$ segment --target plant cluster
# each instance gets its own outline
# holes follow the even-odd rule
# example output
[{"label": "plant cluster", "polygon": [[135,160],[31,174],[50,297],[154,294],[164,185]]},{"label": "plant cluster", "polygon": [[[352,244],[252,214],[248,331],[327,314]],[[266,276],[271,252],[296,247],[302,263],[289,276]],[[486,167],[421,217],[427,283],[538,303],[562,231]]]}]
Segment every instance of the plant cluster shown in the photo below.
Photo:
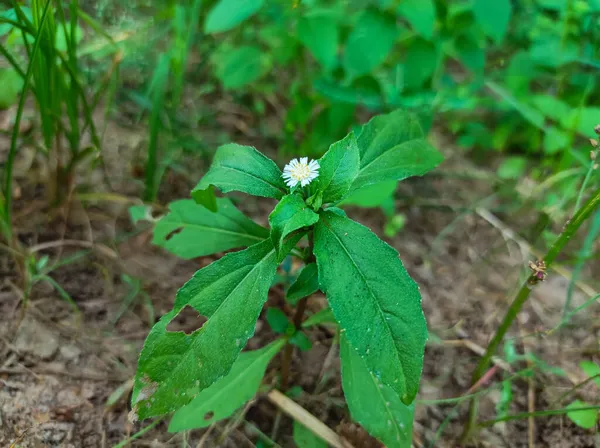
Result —
[{"label": "plant cluster", "polygon": [[[405,270],[396,251],[365,227],[348,218],[338,206],[350,193],[387,181],[397,181],[429,171],[441,162],[441,155],[427,143],[418,120],[404,111],[374,118],[358,131],[333,144],[320,160],[294,159],[281,171],[275,163],[252,147],[230,144],[219,147],[210,169],[192,192],[193,199],[172,202],[169,213],[154,224],[154,242],[187,259],[242,246],[249,248],[228,254],[199,271],[177,292],[174,308],[153,326],[140,356],[132,400],[132,418],[146,418],[174,412],[169,429],[173,431],[202,427],[227,417],[256,395],[269,361],[287,344],[281,367],[281,388],[288,388],[291,344],[307,350],[311,344],[303,330],[325,321],[335,322],[339,329],[343,387],[351,413],[367,430],[390,446],[410,446],[413,405],[418,388],[427,333],[418,287]],[[305,263],[287,292],[287,301],[298,308],[292,323],[280,309],[270,309],[266,317],[279,338],[260,350],[240,353],[252,335],[280,263],[291,254]],[[235,191],[279,200],[269,217],[270,231],[245,217],[228,199],[215,197],[214,188],[226,193]],[[190,334],[168,331],[169,323],[187,306],[208,319],[205,323]],[[307,298],[318,290],[325,292],[330,308],[304,319]]]}]

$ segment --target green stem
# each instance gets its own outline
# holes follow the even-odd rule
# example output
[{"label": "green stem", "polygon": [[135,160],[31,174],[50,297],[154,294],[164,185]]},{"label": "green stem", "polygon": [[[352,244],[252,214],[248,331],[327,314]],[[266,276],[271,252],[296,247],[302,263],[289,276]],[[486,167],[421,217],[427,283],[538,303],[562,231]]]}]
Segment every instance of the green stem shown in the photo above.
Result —
[{"label": "green stem", "polygon": [[35,41],[26,73],[14,124],[11,140],[11,144],[6,164],[4,180],[4,206],[5,236],[9,242],[12,241],[12,186],[13,168],[17,150],[17,143],[25,102],[35,63],[35,58],[40,47],[40,38],[46,22],[51,1],[47,0],[39,25],[35,38]]},{"label": "green stem", "polygon": [[128,444],[134,440],[139,438],[152,429],[158,425],[164,419],[160,418],[159,418],[153,422],[149,425],[144,428],[127,439],[114,446],[113,448],[123,448],[127,446]]},{"label": "green stem", "polygon": [[[285,347],[282,357],[281,376],[281,390],[286,391],[289,385],[289,378],[293,352],[293,346],[288,342]],[[293,323],[298,332],[301,328],[303,319],[307,304],[308,297],[305,297],[298,302],[294,316]],[[308,234],[309,247],[308,248],[308,256],[306,262],[307,264],[315,261],[314,250],[314,232],[312,229]]]},{"label": "green stem", "polygon": [[[516,318],[519,312],[528,299],[532,289],[530,282],[535,278],[532,273],[523,284],[509,308],[500,326],[498,327],[494,336],[488,345],[486,351],[480,360],[473,374],[472,383],[475,384],[489,368],[492,358],[507,332]],[[600,204],[600,189],[597,189],[592,196],[566,225],[563,231],[554,244],[549,250],[544,258],[545,265],[548,269],[561,252],[565,246],[583,223],[589,218],[592,213]],[[477,400],[476,398],[471,401],[468,420],[463,433],[463,441],[468,438],[476,423],[477,411]]]},{"label": "green stem", "polygon": [[592,410],[596,410],[600,409],[600,406],[588,406],[590,407],[573,408],[571,409],[567,408],[552,410],[547,410],[509,415],[497,419],[485,421],[481,423],[481,426],[486,427],[492,426],[497,423],[502,422],[514,420],[518,420],[525,419],[531,417],[538,417],[545,416],[562,415],[570,412],[587,411]]}]

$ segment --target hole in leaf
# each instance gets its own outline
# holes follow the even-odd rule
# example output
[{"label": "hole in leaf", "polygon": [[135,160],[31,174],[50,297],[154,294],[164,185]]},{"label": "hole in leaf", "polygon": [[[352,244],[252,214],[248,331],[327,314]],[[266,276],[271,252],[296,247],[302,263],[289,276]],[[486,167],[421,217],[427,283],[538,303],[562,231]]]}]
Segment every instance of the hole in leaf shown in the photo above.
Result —
[{"label": "hole in leaf", "polygon": [[161,217],[164,213],[159,210],[155,209],[151,209],[150,211],[150,215],[153,219],[157,219]]},{"label": "hole in leaf", "polygon": [[204,416],[204,420],[207,421],[213,418],[214,416],[214,412],[212,411],[208,411]]},{"label": "hole in leaf", "polygon": [[183,227],[178,227],[170,232],[165,236],[165,240],[168,241],[176,235],[182,231],[183,231]]},{"label": "hole in leaf", "polygon": [[190,334],[201,328],[208,319],[197,312],[194,308],[187,304],[177,315],[173,320],[171,320],[167,326],[167,331],[172,332],[180,331],[186,334]]}]

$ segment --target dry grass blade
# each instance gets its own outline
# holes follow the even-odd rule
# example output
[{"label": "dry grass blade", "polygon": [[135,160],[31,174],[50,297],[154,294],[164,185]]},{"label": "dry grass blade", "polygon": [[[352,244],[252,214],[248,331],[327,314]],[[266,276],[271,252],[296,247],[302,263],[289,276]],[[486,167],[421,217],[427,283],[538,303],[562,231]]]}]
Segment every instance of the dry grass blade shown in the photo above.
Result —
[{"label": "dry grass blade", "polygon": [[268,395],[268,399],[279,408],[295,420],[299,422],[320,438],[335,448],[355,448],[350,443],[339,436],[308,411],[277,390],[272,390]]}]

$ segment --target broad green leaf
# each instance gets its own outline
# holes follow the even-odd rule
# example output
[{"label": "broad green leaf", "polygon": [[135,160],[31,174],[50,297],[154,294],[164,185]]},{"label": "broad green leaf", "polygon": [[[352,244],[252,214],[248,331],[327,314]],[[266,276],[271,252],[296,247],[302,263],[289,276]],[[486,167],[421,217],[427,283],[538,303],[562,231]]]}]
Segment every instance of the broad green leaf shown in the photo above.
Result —
[{"label": "broad green leaf", "polygon": [[412,439],[412,430],[414,415],[414,403],[408,406],[403,403],[393,389],[382,383],[370,370],[364,358],[348,342],[347,338],[342,335],[340,339],[340,350],[342,377],[342,384],[347,404],[353,419],[360,424],[372,435],[380,440],[388,447],[410,447]]},{"label": "broad green leaf", "polygon": [[514,156],[510,157],[507,157],[498,168],[497,175],[502,179],[517,179],[521,177],[524,173],[526,169],[527,165],[527,160],[525,157]]},{"label": "broad green leaf", "polygon": [[580,367],[589,378],[595,377],[594,381],[599,388],[600,386],[600,366],[592,361],[583,361],[580,363]]},{"label": "broad green leaf", "polygon": [[574,129],[583,136],[590,138],[597,138],[594,129],[600,122],[600,107],[587,107],[587,108],[571,110],[570,113],[563,117],[561,123],[564,128],[569,130]]},{"label": "broad green leaf", "polygon": [[347,218],[325,210],[315,228],[315,253],[319,270],[320,289],[325,292],[332,310],[350,344],[356,349],[373,375],[384,384],[390,386],[406,404],[413,402],[417,392],[423,363],[423,356],[427,333],[418,287],[405,270],[395,249],[386,244],[367,228]]},{"label": "broad green leaf", "polygon": [[375,117],[362,127],[357,139],[361,160],[361,167],[359,173],[352,186],[351,190],[357,190],[368,185],[394,180],[398,181],[413,176],[422,175],[429,171],[439,164],[443,159],[442,155],[427,142],[417,116],[404,111],[398,110],[389,114]]},{"label": "broad green leaf", "polygon": [[169,204],[169,213],[157,222],[154,229],[153,244],[160,246],[182,258],[187,259],[203,256],[239,247],[249,246],[264,240],[269,234],[268,230],[255,223],[244,215],[227,198],[217,198],[218,212],[213,212],[191,200],[178,200]]},{"label": "broad green leaf", "polygon": [[455,57],[477,76],[483,76],[485,65],[485,41],[471,34],[461,34],[454,39],[453,48],[455,53]]},{"label": "broad green leaf", "polygon": [[590,407],[590,405],[580,400],[575,400],[570,404],[566,407],[571,411],[567,412],[567,416],[578,426],[582,428],[589,429],[595,428],[598,421],[598,410],[596,409],[577,410],[577,409]]},{"label": "broad green leaf", "polygon": [[269,216],[269,223],[271,227],[271,236],[273,243],[279,252],[282,247],[285,238],[293,232],[302,228],[311,226],[319,220],[319,215],[310,208],[298,194],[290,194],[283,197]]},{"label": "broad green leaf", "polygon": [[240,88],[259,79],[268,72],[272,64],[270,57],[259,48],[254,46],[239,46],[241,47],[223,49],[215,54],[212,59],[215,65],[215,73],[218,79],[223,83],[223,87],[227,90],[232,90]]},{"label": "broad green leaf", "polygon": [[571,108],[568,104],[553,96],[547,95],[535,95],[530,99],[536,108],[546,116],[559,123],[570,112]]},{"label": "broad green leaf", "polygon": [[291,325],[292,330],[291,333],[292,335],[295,329],[283,311],[278,308],[271,307],[267,309],[266,315],[266,319],[268,323],[272,330],[276,333],[282,334],[286,334]]},{"label": "broad green leaf", "polygon": [[474,0],[473,12],[478,23],[486,34],[497,43],[501,43],[506,34],[512,13],[512,7],[511,0]]},{"label": "broad green leaf", "polygon": [[570,136],[565,132],[555,127],[549,127],[544,134],[543,142],[544,152],[548,154],[553,154],[565,149],[569,147],[570,141]]},{"label": "broad green leaf", "polygon": [[402,0],[398,7],[399,14],[405,17],[415,31],[425,38],[429,40],[433,37],[436,17],[436,10],[434,0]]},{"label": "broad green leaf", "polygon": [[0,110],[8,108],[16,103],[23,85],[23,80],[16,70],[11,67],[7,68],[0,68],[0,84],[2,87],[0,90]]},{"label": "broad green leaf", "polygon": [[[155,324],[146,340],[139,359],[132,399],[132,418],[146,418],[170,413],[189,403],[199,391],[203,390],[228,373],[249,338],[253,335],[257,319],[265,302],[278,265],[274,248],[270,238],[245,250],[227,255],[199,271],[178,291],[173,310],[165,315]],[[200,328],[190,334],[167,331],[167,326],[185,306],[189,306],[208,319]]]},{"label": "broad green leaf", "polygon": [[409,47],[406,52],[405,61],[403,65],[404,81],[404,85],[406,89],[417,89],[421,87],[425,81],[431,78],[436,68],[438,59],[438,52],[436,48],[433,44],[422,39],[416,39]]},{"label": "broad green leaf", "polygon": [[324,324],[338,324],[334,316],[332,311],[329,307],[318,312],[311,316],[302,323],[302,328],[308,328],[312,326]]},{"label": "broad green leaf", "polygon": [[255,396],[259,388],[269,363],[285,344],[285,339],[280,339],[259,350],[243,352],[234,363],[229,373],[209,387],[203,390],[188,404],[175,413],[169,425],[169,431],[172,432],[207,427],[218,421],[231,416],[235,411]]},{"label": "broad green leaf", "polygon": [[576,42],[572,41],[563,42],[561,38],[557,36],[549,35],[532,44],[529,50],[530,55],[532,60],[541,66],[553,68],[559,67],[565,64],[577,61],[579,48]]},{"label": "broad green leaf", "polygon": [[303,425],[296,420],[294,420],[293,433],[293,438],[297,448],[327,448],[327,443],[317,436],[311,431]]},{"label": "broad green leaf", "polygon": [[397,181],[393,180],[380,183],[373,184],[353,191],[350,195],[343,200],[339,205],[354,205],[367,208],[380,206],[392,198],[395,192],[397,185]]},{"label": "broad green leaf", "polygon": [[293,306],[301,299],[309,296],[316,292],[319,288],[318,275],[318,269],[316,263],[310,263],[304,267],[294,282],[287,291],[286,298]]},{"label": "broad green leaf", "polygon": [[302,351],[309,351],[312,347],[312,343],[305,333],[301,331],[297,331],[289,338],[289,343],[298,347]]},{"label": "broad green leaf", "polygon": [[[68,38],[71,39],[70,32],[71,29],[70,26],[66,26],[63,24],[59,24],[56,31],[56,39],[55,46],[58,51],[64,52],[68,51],[68,47],[65,35],[64,29],[66,28]],[[75,32],[75,40],[76,44],[80,43],[84,36],[84,32],[82,28],[76,25]]]},{"label": "broad green leaf", "polygon": [[536,0],[537,4],[541,7],[550,10],[559,11],[563,11],[567,4],[567,0]]},{"label": "broad green leaf", "polygon": [[252,147],[239,145],[231,143],[219,147],[214,157],[213,162],[208,172],[200,181],[191,193],[193,198],[199,203],[212,210],[216,210],[217,206],[211,186],[218,187],[223,193],[238,191],[257,196],[280,199],[288,192],[283,180],[281,171],[273,161]]},{"label": "broad green leaf", "polygon": [[335,203],[341,200],[348,192],[360,169],[360,157],[355,134],[352,132],[343,139],[343,140],[333,143],[325,154],[319,161],[320,168],[317,180],[317,191],[322,194],[322,203]]},{"label": "broad green leaf", "polygon": [[215,6],[211,9],[206,18],[204,29],[205,33],[212,34],[226,31],[234,28],[257,12],[262,6],[265,0],[219,0]]},{"label": "broad green leaf", "polygon": [[353,78],[371,72],[371,70],[383,62],[392,48],[398,33],[395,24],[394,18],[390,16],[372,9],[367,9],[358,19],[356,25],[350,34],[347,40],[343,60],[344,66],[347,71]]},{"label": "broad green leaf", "polygon": [[326,70],[330,70],[335,67],[337,60],[337,52],[339,36],[337,20],[333,15],[324,11],[318,14],[312,14],[301,18],[298,22],[297,34],[298,38],[308,49],[315,58]]}]

